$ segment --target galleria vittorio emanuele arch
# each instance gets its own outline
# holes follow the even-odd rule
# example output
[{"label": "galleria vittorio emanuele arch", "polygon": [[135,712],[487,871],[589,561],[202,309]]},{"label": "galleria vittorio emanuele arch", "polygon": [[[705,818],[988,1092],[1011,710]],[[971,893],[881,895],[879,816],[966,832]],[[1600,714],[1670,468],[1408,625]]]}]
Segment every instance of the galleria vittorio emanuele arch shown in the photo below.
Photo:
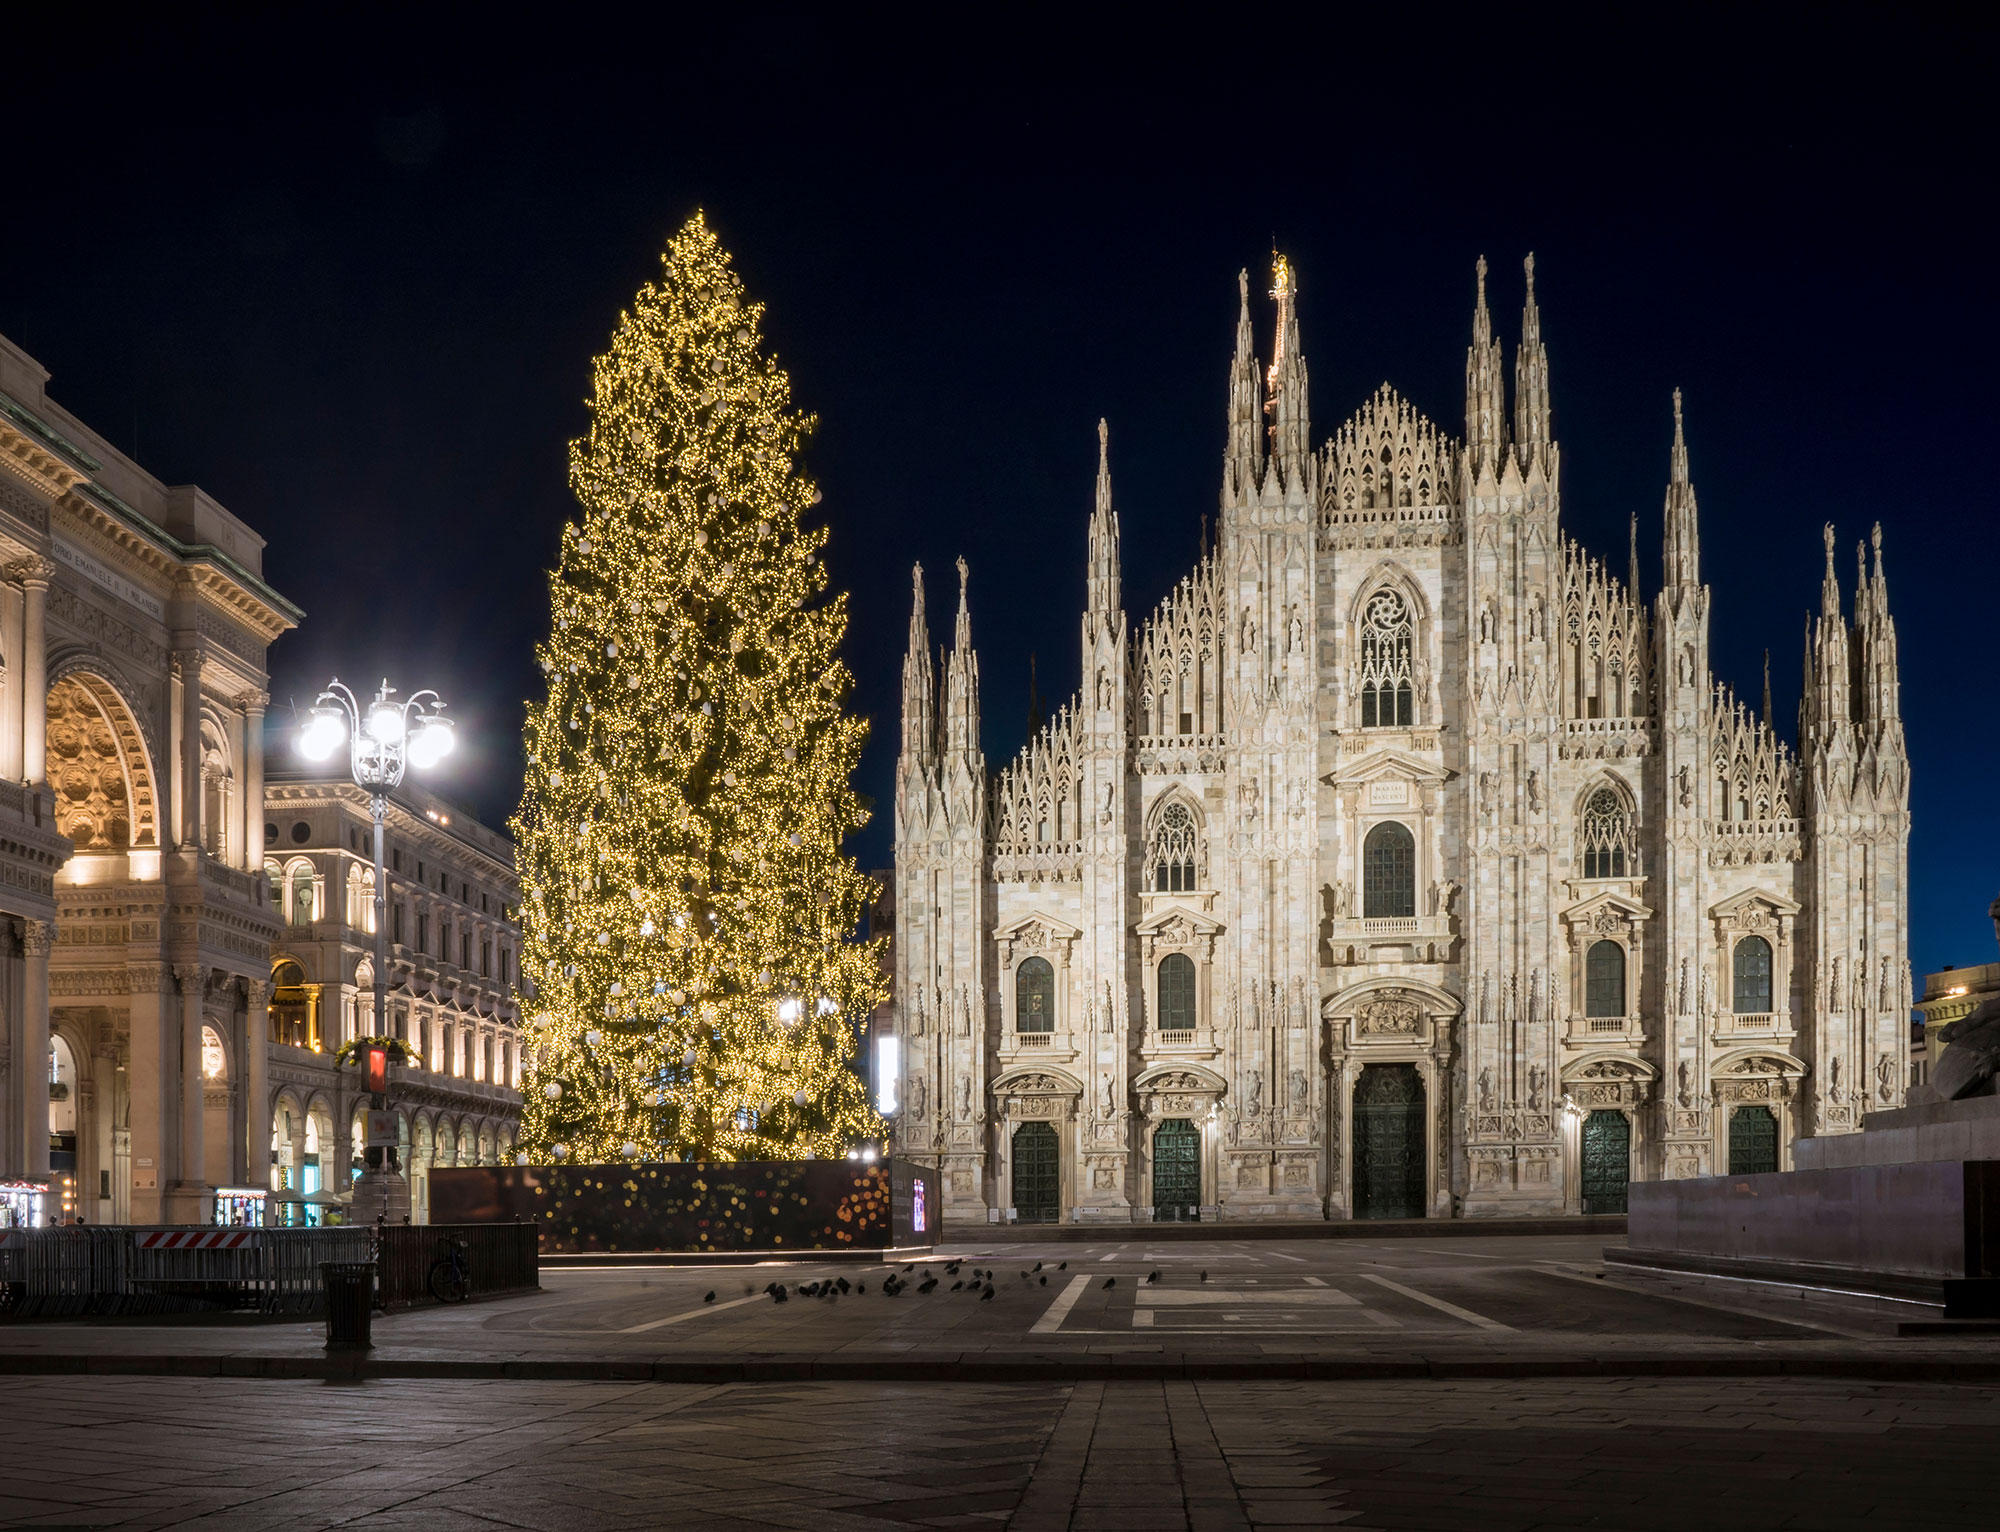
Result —
[{"label": "galleria vittorio emanuele arch", "polygon": [[1613,563],[1562,532],[1560,456],[1530,259],[1510,400],[1480,263],[1460,438],[1385,384],[1314,444],[1294,276],[1278,262],[1271,360],[1257,357],[1246,277],[1229,380],[1214,549],[1142,618],[1127,619],[1105,428],[1093,511],[1080,519],[1081,690],[997,773],[983,759],[968,572],[960,563],[951,648],[934,664],[920,569],[911,620],[895,810],[895,1024],[901,1046],[897,1149],[940,1163],[953,1217],[1078,1220],[1442,1216],[1622,1210],[1629,1180],[1786,1168],[1796,1136],[1846,1132],[1906,1090],[1908,775],[1879,527],[1861,548],[1850,594],[1837,573],[1836,543],[1768,554],[1826,562],[1795,735],[1714,678],[1690,449],[1700,406],[1661,399],[1665,508]]}]

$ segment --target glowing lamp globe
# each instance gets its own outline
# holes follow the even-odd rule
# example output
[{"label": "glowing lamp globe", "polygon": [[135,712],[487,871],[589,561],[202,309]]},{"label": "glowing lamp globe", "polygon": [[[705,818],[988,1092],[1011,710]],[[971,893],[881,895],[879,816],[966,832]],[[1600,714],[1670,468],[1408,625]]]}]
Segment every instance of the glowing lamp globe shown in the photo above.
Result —
[{"label": "glowing lamp globe", "polygon": [[308,760],[318,762],[328,760],[345,740],[346,730],[344,718],[338,709],[314,709],[309,722],[301,733],[297,747],[301,755]]},{"label": "glowing lamp globe", "polygon": [[405,731],[405,722],[402,709],[389,703],[378,703],[369,710],[366,721],[366,731],[370,738],[385,744],[394,744],[402,739]]},{"label": "glowing lamp globe", "polygon": [[412,738],[409,747],[409,758],[414,765],[421,769],[427,769],[437,764],[451,752],[455,742],[454,730],[447,721],[434,717],[425,721]]}]

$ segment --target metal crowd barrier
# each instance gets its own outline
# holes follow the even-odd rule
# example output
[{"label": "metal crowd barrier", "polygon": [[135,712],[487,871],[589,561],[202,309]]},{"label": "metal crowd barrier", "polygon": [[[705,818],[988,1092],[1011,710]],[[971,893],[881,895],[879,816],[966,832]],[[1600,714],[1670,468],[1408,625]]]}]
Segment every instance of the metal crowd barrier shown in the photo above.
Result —
[{"label": "metal crowd barrier", "polygon": [[122,1315],[223,1308],[249,1309],[268,1314],[312,1315],[324,1310],[321,1263],[373,1260],[373,1231],[365,1227],[244,1229],[207,1226],[144,1228],[111,1226],[0,1230],[0,1319]]}]

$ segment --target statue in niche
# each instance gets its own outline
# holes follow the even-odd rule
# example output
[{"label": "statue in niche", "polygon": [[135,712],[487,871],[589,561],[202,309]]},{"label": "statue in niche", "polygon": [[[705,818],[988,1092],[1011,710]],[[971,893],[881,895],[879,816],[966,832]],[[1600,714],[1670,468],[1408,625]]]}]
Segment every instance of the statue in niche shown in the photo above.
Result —
[{"label": "statue in niche", "polygon": [[1830,1100],[1837,1105],[1845,1101],[1845,1093],[1842,1082],[1842,1060],[1836,1055],[1829,1061],[1828,1072],[1828,1095]]},{"label": "statue in niche", "polygon": [[1297,653],[1303,651],[1304,645],[1303,626],[1298,607],[1295,603],[1290,609],[1288,624],[1287,653]]},{"label": "statue in niche", "polygon": [[1532,1066],[1529,1071],[1528,1082],[1528,1105],[1531,1110],[1542,1110],[1544,1093],[1547,1080],[1547,1070],[1541,1066]]},{"label": "statue in niche", "polygon": [[1115,790],[1113,782],[1107,781],[1103,784],[1099,818],[1102,825],[1109,825],[1113,822]]},{"label": "statue in niche", "polygon": [[1113,1119],[1117,1114],[1116,1079],[1108,1075],[1103,1082],[1103,1099],[1102,1116],[1107,1119]]},{"label": "statue in niche", "polygon": [[1332,916],[1336,919],[1345,919],[1349,917],[1351,901],[1351,889],[1344,881],[1336,880],[1330,887],[1330,900]]},{"label": "statue in niche", "polygon": [[960,1077],[958,1084],[958,1103],[957,1118],[962,1121],[970,1121],[972,1114],[972,1083],[969,1077]]},{"label": "statue in niche", "polygon": [[1481,771],[1478,779],[1479,803],[1482,815],[1490,821],[1494,813],[1497,788],[1497,778],[1492,770]]},{"label": "statue in niche", "polygon": [[1684,646],[1680,652],[1678,663],[1678,672],[1680,684],[1684,687],[1691,687],[1694,683],[1694,656],[1691,647]]},{"label": "statue in niche", "polygon": [[909,1116],[913,1122],[921,1122],[925,1117],[927,1106],[927,1087],[923,1075],[918,1074],[911,1077],[908,1098]]},{"label": "statue in niche", "polygon": [[1690,1109],[1693,1105],[1692,1073],[1690,1064],[1684,1060],[1677,1065],[1677,1102],[1682,1109]]},{"label": "statue in niche", "polygon": [[1478,1075],[1478,1093],[1479,1107],[1482,1112],[1491,1113],[1494,1109],[1494,1101],[1492,1071],[1490,1066],[1483,1066]]},{"label": "statue in niche", "polygon": [[1241,625],[1241,652],[1248,655],[1254,647],[1256,636],[1256,627],[1250,608],[1246,605],[1243,609]]},{"label": "statue in niche", "polygon": [[1479,619],[1479,641],[1483,644],[1491,643],[1495,635],[1495,613],[1490,599],[1481,609]]},{"label": "statue in niche", "polygon": [[1305,1071],[1299,1068],[1293,1068],[1289,1076],[1291,1109],[1294,1114],[1304,1115],[1308,1106],[1308,1083]]},{"label": "statue in niche", "polygon": [[1885,1053],[1879,1057],[1876,1069],[1878,1101],[1888,1103],[1893,1100],[1896,1075],[1896,1064],[1893,1056]]},{"label": "statue in niche", "polygon": [[1679,768],[1677,775],[1678,795],[1679,804],[1683,809],[1692,807],[1693,799],[1690,770],[1684,765]]},{"label": "statue in niche", "polygon": [[1529,608],[1528,638],[1532,641],[1540,640],[1543,635],[1544,604],[1542,599],[1538,594]]},{"label": "statue in niche", "polygon": [[1254,1117],[1262,1112],[1262,1095],[1263,1077],[1260,1069],[1253,1067],[1249,1075],[1245,1109],[1246,1115]]},{"label": "statue in niche", "polygon": [[1526,787],[1528,806],[1531,814],[1538,815],[1542,812],[1542,795],[1538,770],[1530,769],[1527,778]]}]

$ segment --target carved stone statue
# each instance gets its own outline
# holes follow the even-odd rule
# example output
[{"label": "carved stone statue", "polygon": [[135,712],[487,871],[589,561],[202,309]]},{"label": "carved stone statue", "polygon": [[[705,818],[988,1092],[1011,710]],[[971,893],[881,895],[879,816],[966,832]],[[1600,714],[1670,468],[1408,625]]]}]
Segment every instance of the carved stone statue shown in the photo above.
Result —
[{"label": "carved stone statue", "polygon": [[1299,1068],[1295,1068],[1290,1071],[1289,1079],[1291,1110],[1296,1114],[1303,1114],[1308,1108],[1308,1083],[1305,1071]]},{"label": "carved stone statue", "polygon": [[1254,1068],[1250,1071],[1246,1094],[1245,1113],[1254,1117],[1262,1111],[1262,1097],[1263,1077],[1260,1069]]},{"label": "carved stone statue", "polygon": [[1991,1081],[2000,1068],[2000,995],[1983,1001],[1970,1014],[1939,1029],[1938,1038],[1946,1045],[1931,1072],[1931,1084],[1942,1101],[1992,1093]]},{"label": "carved stone statue", "polygon": [[1532,1110],[1538,1111],[1542,1109],[1547,1079],[1547,1069],[1538,1065],[1530,1068],[1528,1078],[1528,1107]]},{"label": "carved stone statue", "polygon": [[1490,1066],[1482,1067],[1478,1077],[1478,1095],[1479,1107],[1482,1112],[1490,1112],[1494,1110],[1494,1103],[1492,1073]]},{"label": "carved stone statue", "polygon": [[1842,1103],[1846,1097],[1842,1082],[1842,1060],[1836,1055],[1829,1061],[1828,1072],[1828,1094],[1830,1101],[1836,1104]]},{"label": "carved stone statue", "polygon": [[1479,801],[1482,814],[1490,820],[1494,812],[1497,787],[1497,778],[1493,771],[1487,770],[1480,773],[1478,780]]},{"label": "carved stone statue", "polygon": [[908,1111],[911,1121],[920,1122],[924,1120],[927,1108],[927,1087],[923,1074],[915,1074],[910,1079],[908,1098]]},{"label": "carved stone statue", "polygon": [[1884,1053],[1878,1059],[1876,1069],[1878,1101],[1887,1104],[1893,1102],[1896,1077],[1896,1066],[1894,1056]]},{"label": "carved stone statue", "polygon": [[961,1077],[958,1082],[958,1105],[957,1116],[960,1121],[969,1121],[972,1115],[972,1081],[967,1077]]},{"label": "carved stone statue", "polygon": [[1693,1105],[1692,1074],[1690,1064],[1684,1060],[1677,1065],[1677,1102],[1682,1109],[1691,1109]]},{"label": "carved stone statue", "polygon": [[1531,769],[1527,775],[1526,788],[1528,807],[1531,814],[1538,815],[1542,812],[1542,796],[1539,772]]},{"label": "carved stone statue", "polygon": [[1678,802],[1682,808],[1692,807],[1693,798],[1690,769],[1684,765],[1677,772]]},{"label": "carved stone statue", "polygon": [[1351,902],[1351,889],[1344,881],[1336,880],[1331,886],[1331,907],[1333,919],[1345,919],[1349,917]]},{"label": "carved stone statue", "polygon": [[1106,1119],[1114,1118],[1117,1112],[1116,1081],[1114,1077],[1108,1075],[1103,1081],[1102,1114]]}]

